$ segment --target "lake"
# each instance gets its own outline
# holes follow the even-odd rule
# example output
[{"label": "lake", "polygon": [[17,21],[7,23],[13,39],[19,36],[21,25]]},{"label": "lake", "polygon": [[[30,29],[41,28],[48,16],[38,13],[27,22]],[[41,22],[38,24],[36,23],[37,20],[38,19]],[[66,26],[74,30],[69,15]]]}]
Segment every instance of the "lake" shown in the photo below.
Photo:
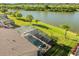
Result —
[{"label": "lake", "polygon": [[20,10],[21,13],[24,17],[31,14],[34,18],[35,19],[39,20],[48,24],[54,25],[55,26],[59,26],[65,24],[69,25],[70,26],[70,30],[77,33],[79,32],[79,12],[74,12],[70,13],[66,12],[68,13],[58,12],[52,12],[38,11],[28,11]]}]

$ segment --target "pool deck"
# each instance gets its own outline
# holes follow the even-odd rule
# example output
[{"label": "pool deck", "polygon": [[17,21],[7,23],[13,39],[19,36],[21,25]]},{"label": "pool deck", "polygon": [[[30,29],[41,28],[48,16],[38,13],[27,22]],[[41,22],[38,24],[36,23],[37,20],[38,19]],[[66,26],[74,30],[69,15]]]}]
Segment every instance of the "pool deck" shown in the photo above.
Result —
[{"label": "pool deck", "polygon": [[50,45],[41,40],[35,36],[32,37],[34,37],[46,45],[47,46],[43,49],[46,53],[47,51],[48,50],[52,47]]},{"label": "pool deck", "polygon": [[[51,46],[38,38],[37,37],[31,34],[27,33],[26,35],[22,35],[22,37],[26,36],[27,38],[28,35],[32,35],[32,37],[36,38],[36,40],[38,40],[44,44],[46,45],[46,47],[41,49],[45,52],[47,52],[51,47]],[[31,38],[31,40],[32,40],[32,39]]]},{"label": "pool deck", "polygon": [[[44,48],[45,53],[49,48],[50,50],[51,46],[45,42],[33,35],[40,32],[41,31],[39,31],[34,28],[26,26],[23,26],[19,28],[14,29],[18,32],[19,32],[19,33],[22,37],[26,36],[31,35],[35,38],[39,40],[39,41],[43,43],[48,47]],[[42,35],[42,34],[41,33],[41,35]]]}]

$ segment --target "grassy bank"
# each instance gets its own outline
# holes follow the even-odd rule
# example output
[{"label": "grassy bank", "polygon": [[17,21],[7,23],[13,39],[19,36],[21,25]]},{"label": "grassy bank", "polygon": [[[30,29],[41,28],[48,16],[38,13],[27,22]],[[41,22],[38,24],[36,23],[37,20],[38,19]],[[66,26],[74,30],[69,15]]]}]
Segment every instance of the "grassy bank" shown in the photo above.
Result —
[{"label": "grassy bank", "polygon": [[[57,51],[60,51],[61,50],[62,51],[62,49],[65,49],[65,50],[63,50],[63,51],[65,51],[64,53],[68,54],[66,52],[68,51],[67,49],[69,48],[66,48],[66,47],[72,48],[76,46],[78,40],[79,40],[79,36],[76,36],[76,34],[72,32],[68,31],[68,34],[67,34],[67,39],[64,38],[64,32],[66,31],[65,30],[58,27],[53,26],[42,22],[41,22],[40,21],[36,23],[34,20],[30,23],[30,22],[25,22],[21,20],[17,20],[16,17],[10,16],[10,15],[7,16],[17,24],[17,25],[20,25],[20,26],[26,26],[29,25],[29,26],[32,26],[42,31],[43,32],[48,35],[49,37],[52,38],[52,40],[55,40],[56,46],[53,46],[51,49],[51,50],[48,51],[47,55],[55,55],[55,54],[58,54],[58,52],[55,53],[55,54],[53,54],[53,51],[56,51],[56,49],[59,49],[59,50],[57,50]],[[52,48],[55,47],[56,49]],[[35,25],[32,25],[32,24],[35,24]],[[65,48],[63,46],[65,46]],[[69,52],[71,51],[69,50]],[[62,53],[60,54],[61,55]],[[53,43],[53,42],[52,42]],[[66,51],[67,50],[67,51]]]}]

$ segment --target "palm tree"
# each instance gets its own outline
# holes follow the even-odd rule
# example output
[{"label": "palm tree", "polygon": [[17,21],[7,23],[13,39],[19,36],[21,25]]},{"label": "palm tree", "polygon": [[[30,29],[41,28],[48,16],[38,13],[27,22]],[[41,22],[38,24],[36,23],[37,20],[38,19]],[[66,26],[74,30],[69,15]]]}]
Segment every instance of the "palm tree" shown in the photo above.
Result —
[{"label": "palm tree", "polygon": [[65,38],[66,40],[67,36],[67,31],[69,31],[70,27],[67,25],[63,25],[61,26],[64,30],[65,28],[65,34],[64,32]]}]

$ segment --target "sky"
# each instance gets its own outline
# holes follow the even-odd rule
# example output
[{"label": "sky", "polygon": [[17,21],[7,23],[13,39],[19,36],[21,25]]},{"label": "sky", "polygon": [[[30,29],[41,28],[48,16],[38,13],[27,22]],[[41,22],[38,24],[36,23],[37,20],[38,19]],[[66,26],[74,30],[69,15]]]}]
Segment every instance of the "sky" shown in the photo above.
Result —
[{"label": "sky", "polygon": [[0,3],[79,3],[79,0],[0,0]]}]

